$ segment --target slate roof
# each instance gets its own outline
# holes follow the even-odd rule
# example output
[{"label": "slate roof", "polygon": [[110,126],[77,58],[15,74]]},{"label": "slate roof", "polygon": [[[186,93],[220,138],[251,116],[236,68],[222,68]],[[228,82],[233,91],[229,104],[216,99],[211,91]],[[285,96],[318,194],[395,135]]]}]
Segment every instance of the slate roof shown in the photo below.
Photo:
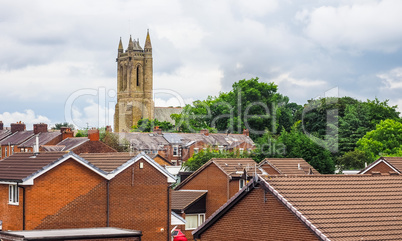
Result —
[{"label": "slate roof", "polygon": [[2,129],[4,130],[0,130],[0,141],[5,138],[11,134],[11,132],[12,131],[8,130]]},{"label": "slate roof", "polygon": [[297,176],[259,176],[259,182],[249,182],[246,186],[215,212],[199,227],[193,232],[197,237],[228,211],[248,193],[250,189],[260,185],[272,194],[307,226],[322,240],[340,241],[345,240],[402,240],[402,175],[375,176],[369,175],[299,175]]},{"label": "slate roof", "polygon": [[259,166],[266,164],[270,165],[272,167],[281,174],[286,175],[294,175],[315,174],[320,174],[318,171],[302,158],[267,158],[260,162]]},{"label": "slate roof", "polygon": [[383,162],[390,166],[393,169],[398,173],[402,173],[402,157],[380,157],[379,159],[372,163],[368,166],[359,172],[359,174],[363,174],[367,172],[375,166],[381,162]]},{"label": "slate roof", "polygon": [[187,183],[194,177],[202,172],[207,167],[212,164],[216,165],[220,170],[230,178],[241,178],[244,174],[244,170],[246,170],[248,176],[254,176],[254,173],[261,174],[267,174],[262,169],[258,167],[257,163],[253,159],[245,158],[235,159],[217,158],[213,158],[198,169],[178,185],[175,189],[178,190]]},{"label": "slate roof", "polygon": [[110,172],[121,166],[125,163],[137,155],[127,152],[113,152],[111,153],[83,153],[78,156],[80,156],[94,165],[98,167],[106,172]]},{"label": "slate roof", "polygon": [[71,137],[63,140],[56,145],[46,145],[42,146],[43,150],[46,151],[69,151],[90,140],[86,137]]},{"label": "slate roof", "polygon": [[32,131],[18,131],[0,141],[0,145],[9,145],[7,144],[14,145],[18,145],[34,135],[34,132]]},{"label": "slate roof", "polygon": [[39,145],[44,145],[51,141],[58,136],[63,135],[59,132],[42,132],[38,134],[33,136],[19,145],[18,147],[20,148],[27,147],[33,147],[36,143],[36,136],[40,137],[39,138]]},{"label": "slate roof", "polygon": [[44,167],[63,157],[67,152],[44,152],[37,155],[32,154],[34,153],[16,153],[0,161],[0,181],[17,181],[22,182],[23,179],[42,169]]},{"label": "slate roof", "polygon": [[167,121],[173,124],[174,124],[174,120],[169,116],[172,114],[179,114],[182,112],[183,108],[181,107],[155,107],[154,110],[154,115],[156,120],[163,122],[163,121]]},{"label": "slate roof", "polygon": [[120,140],[124,141],[127,140],[132,146],[133,144],[134,149],[141,150],[161,150],[165,147],[164,146],[169,144],[163,136],[153,133],[148,133],[132,132],[128,133],[121,132],[119,135]]},{"label": "slate roof", "polygon": [[171,209],[174,210],[184,210],[192,204],[197,201],[205,195],[206,195],[208,191],[206,190],[176,190],[172,191],[172,198]]}]

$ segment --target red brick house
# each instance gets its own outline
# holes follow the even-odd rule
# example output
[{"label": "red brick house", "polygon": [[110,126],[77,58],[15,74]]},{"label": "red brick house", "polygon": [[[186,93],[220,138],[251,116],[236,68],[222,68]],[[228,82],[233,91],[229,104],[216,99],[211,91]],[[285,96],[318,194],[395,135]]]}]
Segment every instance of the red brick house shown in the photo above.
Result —
[{"label": "red brick house", "polygon": [[3,226],[3,230],[18,230],[103,227],[115,227],[139,230],[143,231],[143,240],[169,240],[170,234],[170,220],[171,212],[169,203],[171,193],[170,185],[176,181],[167,171],[146,155],[131,156],[127,153],[92,154],[83,154],[79,156],[71,152],[41,152],[35,155],[31,153],[17,153],[5,159],[0,162],[0,216]]},{"label": "red brick house", "polygon": [[402,172],[402,157],[380,157],[380,158],[359,172],[359,174],[380,174],[378,173],[385,174],[389,174],[396,173],[401,174]]},{"label": "red brick house", "polygon": [[[115,149],[100,141],[99,138],[99,130],[95,129],[91,129],[93,130],[88,130],[88,137],[71,137],[63,136],[67,137],[60,142],[54,145],[41,145],[40,150],[49,152],[54,151],[58,152],[59,151],[71,151],[77,154],[86,153],[104,153],[117,152]],[[67,130],[61,130],[64,136],[65,134],[70,132]]]},{"label": "red brick house", "polygon": [[21,144],[28,139],[34,136],[34,131],[26,131],[26,125],[23,123],[20,122],[16,123],[12,123],[11,126],[11,134],[9,135],[5,138],[1,140],[0,141],[0,159],[2,159],[20,151],[19,147],[17,146]]},{"label": "red brick house", "polygon": [[398,175],[377,176],[359,175],[306,175],[304,176],[260,176],[257,180],[249,182],[246,186],[221,207],[197,229],[193,231],[194,239],[203,241],[214,240],[321,240],[327,241],[350,240],[402,240],[401,228],[402,224],[402,207],[399,202],[402,198],[402,176]]},{"label": "red brick house", "polygon": [[163,133],[160,129],[156,128],[153,133],[134,132],[128,133],[123,132],[118,134],[121,141],[128,144],[133,152],[139,152],[143,151],[147,154],[152,155],[158,154],[163,157],[174,165],[180,165],[199,151],[208,149],[233,152],[234,151],[238,151],[241,153],[255,149],[255,144],[249,136],[249,132],[246,130],[241,134],[209,133],[208,130],[201,130],[200,133]]},{"label": "red brick house", "polygon": [[315,169],[307,162],[302,158],[267,158],[259,163],[259,167],[263,169],[267,174],[272,175],[295,175],[316,174],[321,174]]},{"label": "red brick house", "polygon": [[206,163],[177,186],[174,190],[207,190],[208,192],[206,204],[206,217],[209,216],[243,187],[247,181],[251,179],[255,172],[259,174],[265,173],[261,170],[256,168],[257,164],[253,159],[224,159],[214,158]]}]

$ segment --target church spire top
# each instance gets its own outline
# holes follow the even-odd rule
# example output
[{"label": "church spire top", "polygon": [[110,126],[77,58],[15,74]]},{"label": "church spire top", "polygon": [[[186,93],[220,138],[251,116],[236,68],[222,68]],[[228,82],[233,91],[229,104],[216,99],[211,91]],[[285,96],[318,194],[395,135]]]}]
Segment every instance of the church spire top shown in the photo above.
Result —
[{"label": "church spire top", "polygon": [[134,43],[133,43],[131,35],[130,36],[128,47],[128,50],[133,50],[134,48]]},{"label": "church spire top", "polygon": [[147,31],[146,43],[145,41],[144,49],[152,49],[152,48],[149,32],[149,28]]},{"label": "church spire top", "polygon": [[123,46],[121,36],[120,39],[118,48],[118,52],[123,52]]}]

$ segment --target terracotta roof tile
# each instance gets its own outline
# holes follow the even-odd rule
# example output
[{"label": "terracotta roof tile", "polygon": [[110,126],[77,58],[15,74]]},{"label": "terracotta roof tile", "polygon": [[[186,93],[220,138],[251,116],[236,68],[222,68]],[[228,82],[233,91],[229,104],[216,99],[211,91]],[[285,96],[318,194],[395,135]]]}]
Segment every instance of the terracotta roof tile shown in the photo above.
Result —
[{"label": "terracotta roof tile", "polygon": [[395,169],[396,169],[397,172],[402,173],[402,157],[380,157],[379,159],[372,163],[368,166],[359,172],[361,174],[365,174],[369,170],[375,166],[379,163],[383,161],[385,162]]},{"label": "terracotta roof tile", "polygon": [[137,155],[136,153],[122,152],[114,152],[110,153],[83,153],[78,156],[80,156],[94,165],[106,172],[110,172],[114,170],[122,165]]},{"label": "terracotta roof tile", "polygon": [[184,210],[192,204],[198,200],[206,194],[207,194],[207,191],[199,190],[181,190],[177,191],[172,191],[172,201],[171,206],[172,210]]},{"label": "terracotta roof tile", "polygon": [[265,182],[274,189],[289,203],[305,217],[327,237],[331,240],[400,240],[402,237],[402,208],[402,176],[398,176],[338,175],[310,175],[308,176],[291,176],[293,177],[268,176],[264,177]]},{"label": "terracotta roof tile", "polygon": [[266,164],[270,165],[271,166],[281,174],[286,175],[301,175],[310,174],[310,169],[312,172],[312,174],[321,174],[315,169],[307,162],[302,158],[267,158],[261,162],[259,166]]}]

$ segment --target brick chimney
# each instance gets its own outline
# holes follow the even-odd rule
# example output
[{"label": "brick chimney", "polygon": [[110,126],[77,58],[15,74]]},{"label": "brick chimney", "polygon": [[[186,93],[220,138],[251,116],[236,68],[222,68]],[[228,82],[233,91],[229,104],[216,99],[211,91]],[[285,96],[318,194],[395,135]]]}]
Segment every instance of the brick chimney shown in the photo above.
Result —
[{"label": "brick chimney", "polygon": [[99,130],[95,128],[93,129],[89,129],[88,132],[88,137],[90,140],[91,141],[99,141]]},{"label": "brick chimney", "polygon": [[61,126],[60,131],[62,134],[62,140],[66,139],[67,138],[74,137],[74,133],[71,129],[70,127],[62,127]]},{"label": "brick chimney", "polygon": [[112,131],[112,128],[109,124],[107,127],[106,125],[106,130],[104,131],[109,132],[111,133]]},{"label": "brick chimney", "polygon": [[243,135],[248,136],[249,136],[249,130],[248,129],[244,129],[243,131]]},{"label": "brick chimney", "polygon": [[16,123],[12,123],[11,126],[11,132],[14,133],[18,131],[25,131],[26,129],[26,125],[20,121]]},{"label": "brick chimney", "polygon": [[153,131],[155,131],[153,132],[159,135],[163,134],[162,133],[162,129],[159,128],[159,126],[155,126]]},{"label": "brick chimney", "polygon": [[44,123],[40,123],[38,124],[34,124],[33,126],[34,134],[36,134],[44,132],[48,132],[48,125]]},{"label": "brick chimney", "polygon": [[203,129],[199,131],[201,132],[200,133],[205,135],[206,136],[210,135],[209,134],[209,130],[207,129]]},{"label": "brick chimney", "polygon": [[0,121],[0,130],[3,130],[3,123],[4,122]]}]

